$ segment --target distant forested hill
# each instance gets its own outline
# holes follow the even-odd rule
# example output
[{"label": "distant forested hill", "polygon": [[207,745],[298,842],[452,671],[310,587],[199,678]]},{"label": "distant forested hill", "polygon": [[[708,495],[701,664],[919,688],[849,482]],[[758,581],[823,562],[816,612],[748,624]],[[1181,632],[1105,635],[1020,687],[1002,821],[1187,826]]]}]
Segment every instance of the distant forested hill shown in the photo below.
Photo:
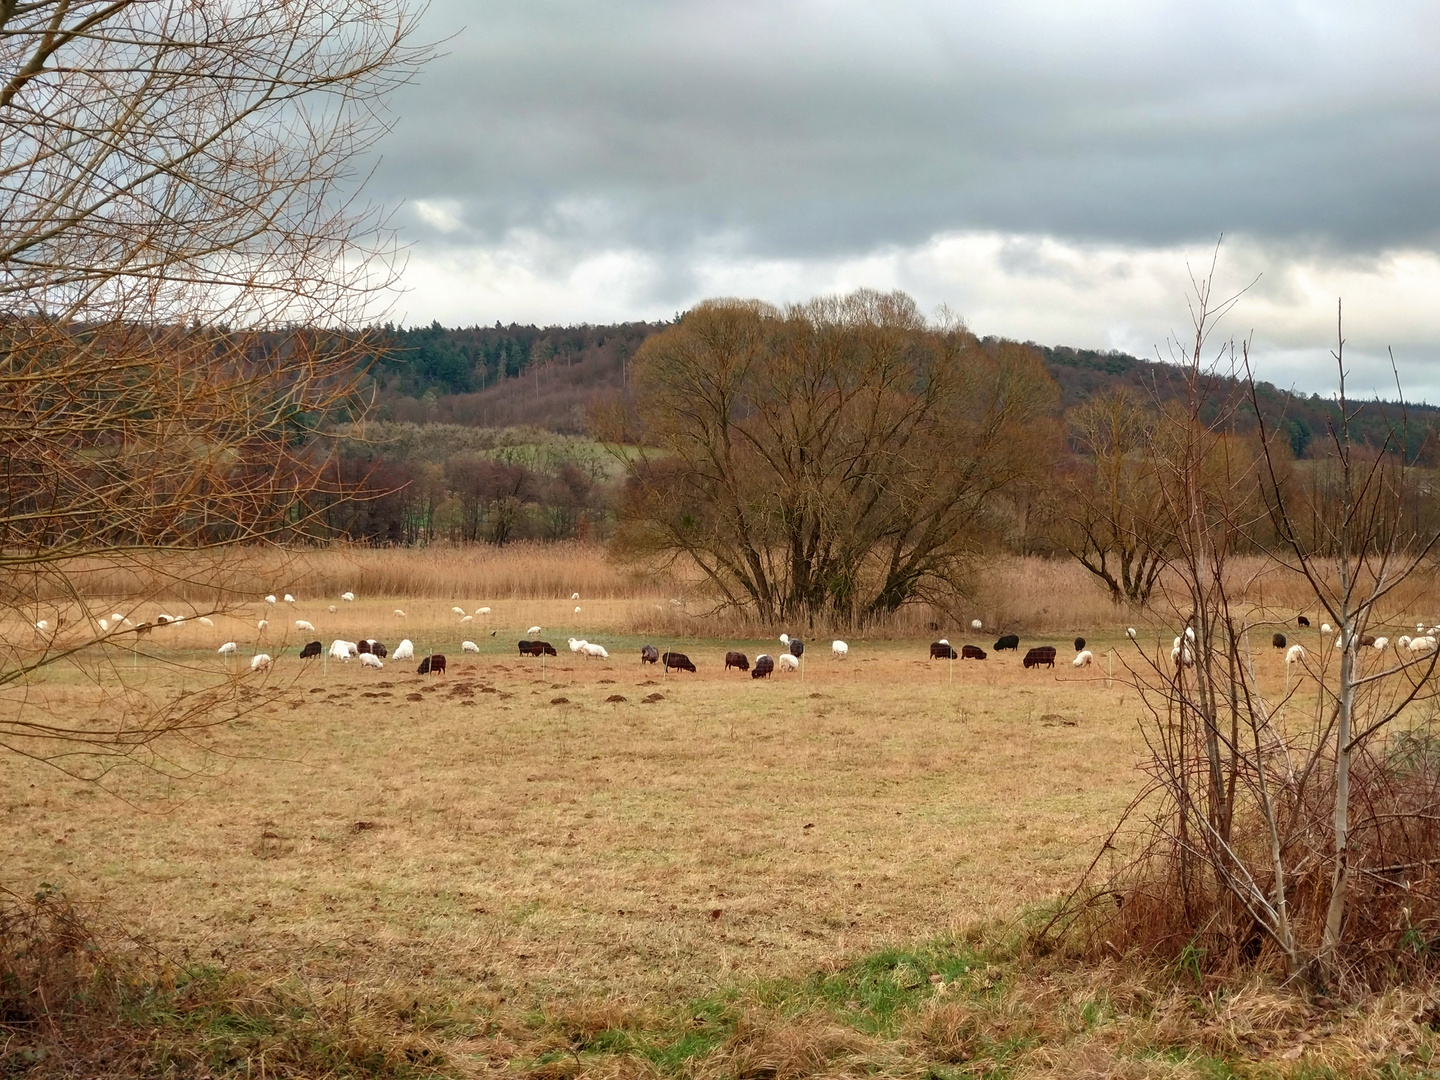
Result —
[{"label": "distant forested hill", "polygon": [[[585,433],[587,408],[596,395],[623,386],[627,363],[648,337],[668,327],[669,322],[544,328],[518,325],[448,329],[437,324],[415,329],[384,328],[385,346],[372,370],[381,419],[410,423],[437,423],[489,428],[526,426],[574,436]],[[1166,400],[1184,392],[1179,368],[1121,353],[1037,345],[1060,388],[1062,409],[1107,390],[1126,386],[1144,397]],[[1329,398],[1292,394],[1264,382],[1257,388],[1267,419],[1281,426],[1298,457],[1314,457],[1339,413]],[[1409,454],[1414,459],[1439,457],[1440,407],[1409,405]],[[1400,427],[1400,407],[1387,402],[1367,405],[1352,423],[1362,440],[1378,446],[1392,427]]]}]

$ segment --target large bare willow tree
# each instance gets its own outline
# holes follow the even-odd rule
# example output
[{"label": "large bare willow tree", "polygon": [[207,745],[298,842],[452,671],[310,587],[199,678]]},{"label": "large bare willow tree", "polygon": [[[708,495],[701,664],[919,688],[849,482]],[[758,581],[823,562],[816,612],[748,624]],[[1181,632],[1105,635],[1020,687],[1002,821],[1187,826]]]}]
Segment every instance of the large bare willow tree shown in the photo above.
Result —
[{"label": "large bare willow tree", "polygon": [[772,620],[824,619],[837,625],[862,624],[914,600],[948,601],[961,583],[961,571],[993,526],[998,494],[1015,482],[1036,476],[1053,460],[1055,388],[1035,350],[1011,343],[981,343],[961,327],[928,326],[908,295],[865,291],[779,310],[756,302],[712,301],[687,312],[677,326],[647,341],[631,363],[631,407],[610,412],[600,424],[630,474],[622,541],[638,554],[661,559],[684,557],[700,568],[722,601]]},{"label": "large bare willow tree", "polygon": [[[408,0],[0,0],[0,649],[0,693],[18,694],[46,666],[136,647],[145,602],[177,583],[216,611],[234,602],[220,549],[304,528],[326,470],[312,433],[334,412],[350,408],[368,342],[353,330],[394,280],[382,212],[358,201],[354,162],[386,128],[385,95],[423,62],[428,50],[410,43],[415,15]],[[130,756],[176,726],[218,716],[209,699],[157,707],[126,695],[95,709],[104,722],[70,722],[44,712],[35,693],[0,707],[0,745],[57,762],[76,749]],[[184,560],[156,558],[179,548]]]}]

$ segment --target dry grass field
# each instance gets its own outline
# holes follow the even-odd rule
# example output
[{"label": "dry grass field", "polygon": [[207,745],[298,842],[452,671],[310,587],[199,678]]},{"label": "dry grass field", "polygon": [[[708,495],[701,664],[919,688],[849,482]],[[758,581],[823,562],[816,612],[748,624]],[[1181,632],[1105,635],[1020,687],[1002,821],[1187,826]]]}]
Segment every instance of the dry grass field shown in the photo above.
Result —
[{"label": "dry grass field", "polygon": [[[673,1074],[782,1078],[875,1072],[898,1075],[1026,1074],[1227,1075],[1217,1063],[1288,1053],[1309,1015],[1256,989],[1251,1006],[1208,1004],[1197,1021],[1189,994],[1164,999],[1112,972],[1005,968],[1007,928],[1072,885],[1141,783],[1136,692],[1106,676],[1132,646],[1114,623],[1024,637],[1059,646],[1055,670],[1024,671],[1015,652],[954,664],[926,659],[927,634],[907,640],[851,638],[848,659],[832,659],[826,639],[811,641],[802,672],[758,680],[722,669],[725,649],[779,652],[778,642],[690,633],[663,596],[576,600],[475,593],[454,604],[493,609],[461,625],[448,597],[362,599],[352,604],[305,598],[297,606],[251,603],[202,626],[191,620],[85,666],[58,665],[23,690],[30,707],[81,720],[120,679],[162,697],[228,679],[241,719],[165,745],[164,771],[118,768],[97,787],[12,755],[0,755],[0,884],[24,895],[47,882],[174,970],[217,969],[278,989],[344,1025],[369,1024],[440,1056],[406,1059],[415,1074],[471,1075],[504,1068],[539,1076]],[[407,661],[376,671],[331,660],[300,662],[294,617],[314,621],[320,639],[372,637],[450,656],[445,676],[421,677]],[[1325,1061],[1370,1062],[1428,1050],[1391,1004],[1377,1004],[1343,1031],[1383,1032]],[[700,672],[665,674],[638,661],[640,643],[688,652]],[[545,661],[515,656],[514,642],[534,622],[561,653]],[[1285,678],[1280,655],[1265,644],[1256,653],[1262,679],[1277,689]],[[610,660],[585,660],[565,648],[571,633],[606,644]],[[1068,635],[1083,629],[1098,665],[1076,672]],[[269,675],[248,675],[248,656],[261,649],[278,657]],[[1144,648],[1169,647],[1168,629],[1144,631]],[[223,640],[241,644],[237,661],[214,655]],[[634,632],[652,610],[658,635]],[[1267,1043],[1256,1014],[1282,1032]],[[480,655],[460,653],[462,637],[478,642]],[[989,631],[950,639],[993,643]]]}]

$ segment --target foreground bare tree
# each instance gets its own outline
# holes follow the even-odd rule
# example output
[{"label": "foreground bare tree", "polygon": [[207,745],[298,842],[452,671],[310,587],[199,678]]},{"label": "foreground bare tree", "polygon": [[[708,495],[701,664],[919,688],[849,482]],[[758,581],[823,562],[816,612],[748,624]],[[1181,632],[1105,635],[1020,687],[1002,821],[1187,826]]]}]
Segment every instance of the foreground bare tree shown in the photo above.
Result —
[{"label": "foreground bare tree", "polygon": [[[325,472],[313,432],[336,412],[350,409],[367,342],[350,330],[393,281],[382,217],[356,201],[353,163],[385,129],[385,94],[417,68],[427,51],[407,44],[414,18],[407,0],[284,0],[251,6],[213,0],[0,0],[0,321],[0,694],[0,743],[14,750],[60,761],[76,747],[133,755],[179,725],[221,718],[208,699],[162,710],[122,686],[114,647],[137,648],[146,601],[183,583],[203,612],[233,605],[223,558],[196,553],[304,529]],[[63,660],[110,688],[84,724],[56,718],[29,685],[38,671]]]},{"label": "foreground bare tree", "polygon": [[[622,543],[651,557],[687,558],[700,568],[721,600],[773,620],[826,618],[839,625],[865,622],[918,598],[944,603],[955,593],[965,561],[991,527],[997,496],[1008,486],[1041,473],[1053,455],[1055,389],[1035,351],[1012,343],[984,346],[961,327],[928,327],[909,296],[861,292],[779,311],[759,303],[713,301],[688,312],[677,327],[648,340],[631,363],[633,411],[605,416],[600,428],[630,476]],[[625,442],[659,449],[631,453]]]},{"label": "foreground bare tree", "polygon": [[[1343,336],[1334,354],[1339,371],[1339,421],[1330,434],[1329,461],[1338,474],[1332,503],[1305,502],[1295,491],[1288,455],[1260,411],[1246,348],[1223,348],[1215,365],[1204,362],[1206,339],[1227,303],[1211,302],[1209,278],[1197,282],[1194,347],[1186,360],[1189,389],[1185,408],[1169,415],[1155,457],[1164,464],[1159,507],[1174,542],[1174,582],[1163,594],[1176,636],[1151,657],[1141,648],[1131,659],[1130,677],[1145,706],[1151,782],[1118,832],[1140,841],[1137,856],[1098,890],[1079,894],[1051,928],[1076,915],[1091,945],[1163,956],[1196,972],[1267,966],[1325,989],[1359,987],[1434,969],[1433,927],[1440,918],[1440,833],[1432,807],[1440,796],[1440,756],[1433,727],[1438,645],[1430,633],[1403,634],[1411,618],[1395,601],[1398,588],[1429,565],[1440,537],[1408,511],[1411,474],[1403,428],[1377,454],[1356,446],[1349,428],[1358,410],[1346,398]],[[1240,580],[1233,555],[1261,537],[1279,536],[1264,573],[1296,575],[1307,583],[1319,627],[1297,643],[1292,611],[1277,613],[1243,600],[1248,582]],[[1259,677],[1250,637],[1291,629],[1283,688]],[[1237,439],[1231,430],[1246,405],[1260,420],[1254,440]],[[1244,398],[1228,390],[1237,374]]]}]

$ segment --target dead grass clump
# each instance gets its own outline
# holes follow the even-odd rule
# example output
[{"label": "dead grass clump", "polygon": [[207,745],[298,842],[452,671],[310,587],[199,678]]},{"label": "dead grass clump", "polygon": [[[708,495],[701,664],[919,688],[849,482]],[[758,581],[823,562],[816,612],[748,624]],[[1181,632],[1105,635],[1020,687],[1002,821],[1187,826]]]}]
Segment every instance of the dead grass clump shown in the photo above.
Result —
[{"label": "dead grass clump", "polygon": [[873,1044],[853,1028],[845,1027],[822,1015],[811,1014],[787,1017],[756,1011],[742,1016],[729,1040],[705,1059],[697,1074],[701,1078],[735,1078],[739,1080],[802,1080],[809,1077],[862,1075],[868,1071],[864,1056]]},{"label": "dead grass clump", "polygon": [[283,1077],[401,1077],[431,1075],[444,1061],[436,1043],[409,1030],[380,1027],[374,1017],[300,987],[272,984],[217,970],[176,967],[138,948],[123,953],[103,942],[88,917],[61,896],[47,890],[27,899],[5,890],[0,896],[0,1075],[43,1077],[154,1075],[208,1077],[218,1073]]}]

